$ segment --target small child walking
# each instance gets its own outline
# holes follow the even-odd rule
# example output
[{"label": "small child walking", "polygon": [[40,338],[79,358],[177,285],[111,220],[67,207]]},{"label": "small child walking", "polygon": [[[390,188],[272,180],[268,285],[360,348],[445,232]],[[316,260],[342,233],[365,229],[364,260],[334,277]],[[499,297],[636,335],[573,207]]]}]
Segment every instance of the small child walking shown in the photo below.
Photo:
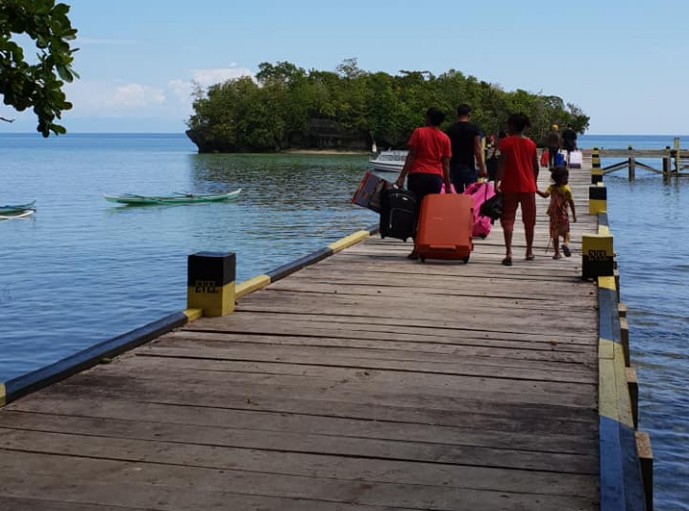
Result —
[{"label": "small child walking", "polygon": [[576,222],[576,215],[571,188],[568,185],[568,180],[569,174],[567,168],[554,168],[551,174],[553,184],[548,187],[545,192],[539,190],[537,192],[540,196],[545,198],[550,197],[550,203],[547,212],[550,218],[549,229],[551,238],[553,242],[554,254],[552,259],[561,259],[559,242],[559,238],[563,237],[562,251],[566,257],[571,257],[571,252],[568,246],[570,237],[570,232],[568,210],[568,206],[571,210],[572,214],[572,222]]}]

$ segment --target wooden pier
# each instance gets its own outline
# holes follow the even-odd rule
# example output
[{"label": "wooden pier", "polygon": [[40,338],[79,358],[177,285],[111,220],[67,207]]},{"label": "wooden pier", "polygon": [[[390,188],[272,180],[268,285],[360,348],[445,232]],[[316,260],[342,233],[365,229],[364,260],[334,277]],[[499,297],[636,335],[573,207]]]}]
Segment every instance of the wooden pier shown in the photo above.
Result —
[{"label": "wooden pier", "polygon": [[[244,510],[354,511],[411,510],[601,510],[599,447],[599,336],[596,286],[581,279],[581,234],[597,232],[597,217],[588,213],[589,167],[571,173],[579,222],[572,225],[573,257],[554,261],[545,250],[548,239],[545,200],[539,200],[535,261],[524,261],[523,231],[517,222],[514,267],[499,265],[504,253],[500,226],[485,240],[478,240],[469,264],[407,261],[410,244],[372,238],[240,299],[233,315],[197,320],[121,356],[8,404],[0,413],[0,509],[5,511]],[[541,188],[548,184],[548,171],[541,172]]]},{"label": "wooden pier", "polygon": [[[689,151],[679,149],[678,143],[675,149],[656,150],[632,149],[597,149],[583,151],[584,155],[608,159],[608,164],[602,168],[602,175],[614,173],[624,169],[628,171],[628,179],[633,182],[636,178],[636,172],[637,168],[647,173],[662,175],[665,183],[673,178],[689,177],[689,165],[684,163],[689,157]],[[658,162],[657,166],[639,161],[639,159],[654,160]],[[609,159],[618,159],[611,164]]]}]

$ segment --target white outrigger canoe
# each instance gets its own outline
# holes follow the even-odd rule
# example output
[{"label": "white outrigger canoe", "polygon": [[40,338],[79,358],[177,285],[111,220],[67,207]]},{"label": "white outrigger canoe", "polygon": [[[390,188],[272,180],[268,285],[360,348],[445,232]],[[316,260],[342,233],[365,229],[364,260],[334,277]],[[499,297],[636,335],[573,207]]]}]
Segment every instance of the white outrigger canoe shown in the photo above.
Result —
[{"label": "white outrigger canoe", "polygon": [[125,194],[117,196],[103,195],[107,201],[117,203],[128,205],[168,205],[183,204],[206,203],[230,201],[236,199],[239,195],[242,189],[223,194],[198,194],[177,193],[167,196],[149,196],[130,194]]},{"label": "white outrigger canoe", "polygon": [[0,220],[8,220],[21,218],[25,218],[35,213],[36,209],[35,205],[35,201],[26,204],[14,205],[6,205],[0,206]]}]

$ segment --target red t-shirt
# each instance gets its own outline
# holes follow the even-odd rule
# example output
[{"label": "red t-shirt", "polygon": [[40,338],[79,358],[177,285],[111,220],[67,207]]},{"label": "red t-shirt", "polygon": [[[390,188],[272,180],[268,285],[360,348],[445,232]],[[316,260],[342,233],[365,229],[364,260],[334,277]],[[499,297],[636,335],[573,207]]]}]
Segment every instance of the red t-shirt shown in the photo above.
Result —
[{"label": "red t-shirt", "polygon": [[530,139],[517,136],[509,136],[501,140],[499,145],[500,157],[505,159],[504,172],[502,177],[501,188],[502,192],[515,193],[535,193],[537,190],[536,179],[534,173],[534,159],[537,153],[537,149],[535,143]]},{"label": "red t-shirt", "polygon": [[414,130],[409,140],[408,145],[409,149],[415,149],[415,159],[409,174],[423,173],[443,176],[443,171],[442,158],[451,158],[451,143],[449,137],[439,129],[432,127],[422,127]]}]

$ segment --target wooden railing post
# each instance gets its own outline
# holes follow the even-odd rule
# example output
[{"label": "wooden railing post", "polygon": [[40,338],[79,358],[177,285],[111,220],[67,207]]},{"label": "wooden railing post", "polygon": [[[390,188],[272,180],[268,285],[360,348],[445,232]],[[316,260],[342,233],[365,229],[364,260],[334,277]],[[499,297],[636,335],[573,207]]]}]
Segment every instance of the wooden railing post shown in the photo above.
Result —
[{"label": "wooden railing post", "polygon": [[628,174],[630,182],[635,180],[635,170],[636,166],[635,157],[633,155],[629,157],[628,162],[628,169],[629,171]]}]

